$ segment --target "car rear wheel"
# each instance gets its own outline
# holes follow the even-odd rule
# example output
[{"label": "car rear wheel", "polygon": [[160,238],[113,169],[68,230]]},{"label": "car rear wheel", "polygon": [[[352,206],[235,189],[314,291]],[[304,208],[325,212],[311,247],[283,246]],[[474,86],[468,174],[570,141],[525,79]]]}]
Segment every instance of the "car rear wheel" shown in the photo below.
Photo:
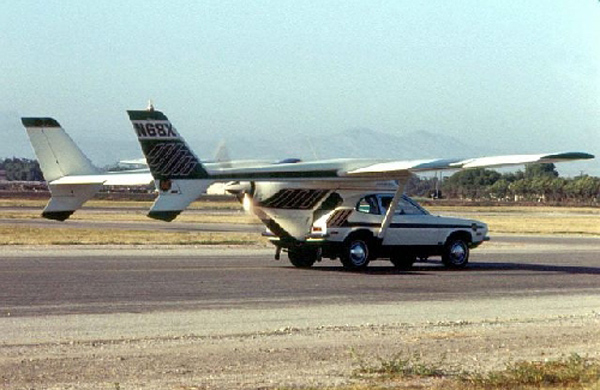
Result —
[{"label": "car rear wheel", "polygon": [[315,248],[305,248],[302,247],[298,248],[292,248],[288,250],[288,257],[292,265],[298,268],[310,268],[317,260],[319,256],[319,250]]},{"label": "car rear wheel", "polygon": [[469,256],[469,247],[466,241],[462,239],[451,239],[446,243],[442,257],[442,261],[445,266],[449,268],[460,269],[467,267]]},{"label": "car rear wheel", "polygon": [[344,246],[342,253],[340,257],[343,265],[345,269],[352,270],[360,270],[364,269],[368,266],[369,262],[369,246],[366,240],[362,239],[350,239]]}]

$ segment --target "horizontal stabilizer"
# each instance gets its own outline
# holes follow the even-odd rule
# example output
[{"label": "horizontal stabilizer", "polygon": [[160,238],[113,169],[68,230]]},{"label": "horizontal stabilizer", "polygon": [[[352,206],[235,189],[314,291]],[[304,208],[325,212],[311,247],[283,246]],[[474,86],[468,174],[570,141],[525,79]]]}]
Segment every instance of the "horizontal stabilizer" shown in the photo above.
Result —
[{"label": "horizontal stabilizer", "polygon": [[175,179],[168,182],[168,187],[165,187],[165,181],[160,189],[159,194],[149,212],[148,216],[152,218],[169,222],[176,218],[181,212],[201,195],[206,192],[206,188],[213,182],[209,180],[191,180]]},{"label": "horizontal stabilizer", "polygon": [[55,185],[51,184],[49,185],[52,196],[48,203],[43,211],[42,216],[49,219],[63,221],[68,218],[99,190],[102,186],[102,184],[75,184]]},{"label": "horizontal stabilizer", "polygon": [[144,172],[134,172],[130,173],[126,172],[100,174],[96,175],[88,175],[66,176],[51,182],[51,184],[56,185],[89,184],[101,184],[109,186],[125,186],[129,185],[133,186],[142,185],[147,185],[152,184],[153,179],[148,170]]}]

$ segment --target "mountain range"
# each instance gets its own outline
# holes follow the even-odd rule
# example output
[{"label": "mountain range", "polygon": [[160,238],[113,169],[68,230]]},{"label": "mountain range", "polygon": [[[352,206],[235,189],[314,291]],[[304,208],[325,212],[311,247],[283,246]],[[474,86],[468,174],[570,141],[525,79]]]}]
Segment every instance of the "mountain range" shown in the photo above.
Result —
[{"label": "mountain range", "polygon": [[[310,135],[294,133],[281,133],[270,136],[263,135],[234,137],[223,134],[200,134],[181,131],[194,151],[203,159],[213,159],[220,143],[225,143],[229,156],[233,159],[256,159],[277,161],[287,158],[297,158],[305,160],[340,158],[386,158],[400,160],[435,158],[445,158],[478,157],[487,155],[516,154],[514,150],[508,150],[475,142],[466,135],[464,139],[444,134],[442,131],[416,131],[394,134],[379,131],[367,128],[352,128],[333,134],[324,134]],[[101,166],[113,165],[120,160],[142,158],[138,143],[133,137],[121,140],[96,136],[89,132],[83,133],[67,128],[72,137],[96,165]],[[35,158],[25,132],[16,113],[0,112],[0,158],[16,157]],[[558,164],[558,170],[562,175],[575,176],[583,172],[600,177],[600,164],[593,162]],[[538,152],[552,152],[561,151],[559,146],[556,150],[542,150]]]},{"label": "mountain range", "polygon": [[[305,160],[340,158],[387,158],[400,160],[447,157],[472,157],[498,152],[482,146],[464,142],[454,137],[427,131],[419,131],[401,135],[396,135],[365,128],[355,128],[330,135],[307,136],[300,134],[281,135],[270,137],[243,137],[223,140],[232,158],[268,159],[299,158]],[[200,153],[198,149],[193,146],[198,142],[194,139],[189,139],[191,146]],[[213,140],[209,144],[218,145],[217,141]],[[207,153],[206,148],[202,153]],[[213,156],[201,156],[207,158]]]}]

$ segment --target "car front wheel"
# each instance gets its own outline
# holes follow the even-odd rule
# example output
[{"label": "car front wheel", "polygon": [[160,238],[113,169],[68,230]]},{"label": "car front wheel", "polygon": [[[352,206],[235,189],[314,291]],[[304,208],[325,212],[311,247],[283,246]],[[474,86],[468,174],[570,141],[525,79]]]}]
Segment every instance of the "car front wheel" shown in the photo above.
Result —
[{"label": "car front wheel", "polygon": [[468,243],[461,239],[451,239],[446,243],[442,257],[442,261],[445,266],[449,268],[460,269],[467,267],[469,256],[469,248]]}]

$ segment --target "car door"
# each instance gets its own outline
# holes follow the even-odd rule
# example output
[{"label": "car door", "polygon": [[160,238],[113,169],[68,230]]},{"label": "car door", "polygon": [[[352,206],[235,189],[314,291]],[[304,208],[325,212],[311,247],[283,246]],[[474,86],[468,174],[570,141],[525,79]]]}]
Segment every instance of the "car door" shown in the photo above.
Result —
[{"label": "car door", "polygon": [[[442,233],[438,225],[439,224],[438,217],[430,214],[411,199],[406,196],[402,196],[398,204],[395,214],[383,240],[384,245],[430,246],[439,244]],[[380,200],[382,210],[386,210],[392,200],[391,196],[385,195],[381,195]]]}]

